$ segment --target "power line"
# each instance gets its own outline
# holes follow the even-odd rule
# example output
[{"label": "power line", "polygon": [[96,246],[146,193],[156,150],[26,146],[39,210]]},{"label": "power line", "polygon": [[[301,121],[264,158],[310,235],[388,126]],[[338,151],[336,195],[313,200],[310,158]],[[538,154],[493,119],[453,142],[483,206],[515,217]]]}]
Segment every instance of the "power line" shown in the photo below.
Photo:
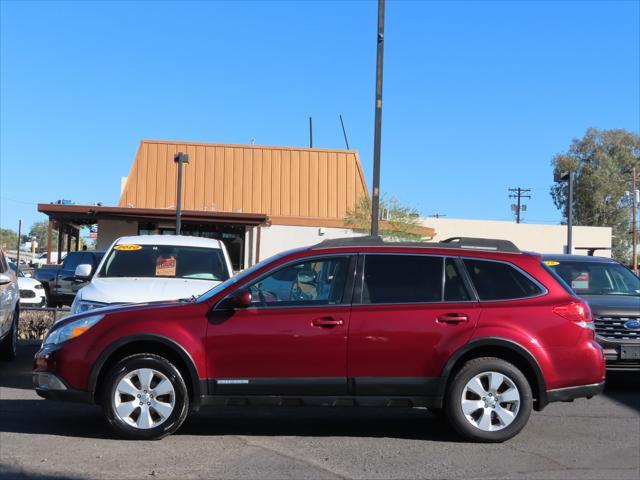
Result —
[{"label": "power line", "polygon": [[522,199],[531,199],[531,195],[529,195],[532,189],[525,189],[519,187],[515,188],[510,188],[509,191],[510,193],[509,198],[513,198],[517,199],[517,203],[511,205],[511,209],[516,215],[516,223],[520,224],[521,216],[521,212],[526,211],[526,205],[522,204]]}]

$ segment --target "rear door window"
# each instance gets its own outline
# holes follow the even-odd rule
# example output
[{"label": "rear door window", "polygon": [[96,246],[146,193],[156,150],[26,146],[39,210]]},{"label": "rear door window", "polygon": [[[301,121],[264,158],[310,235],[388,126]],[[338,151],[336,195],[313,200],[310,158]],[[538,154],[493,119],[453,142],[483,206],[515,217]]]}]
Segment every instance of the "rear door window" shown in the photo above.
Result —
[{"label": "rear door window", "polygon": [[365,255],[364,274],[362,289],[362,304],[442,302],[442,285],[443,257],[419,255],[383,255]]},{"label": "rear door window", "polygon": [[457,301],[467,301],[471,300],[471,296],[466,287],[459,268],[454,259],[450,258],[447,258],[445,264],[445,277],[444,300],[452,302]]},{"label": "rear door window", "polygon": [[480,300],[490,301],[493,300],[502,300],[526,298],[539,295],[544,292],[538,285],[514,267],[506,263],[487,260],[465,259],[463,261]]}]

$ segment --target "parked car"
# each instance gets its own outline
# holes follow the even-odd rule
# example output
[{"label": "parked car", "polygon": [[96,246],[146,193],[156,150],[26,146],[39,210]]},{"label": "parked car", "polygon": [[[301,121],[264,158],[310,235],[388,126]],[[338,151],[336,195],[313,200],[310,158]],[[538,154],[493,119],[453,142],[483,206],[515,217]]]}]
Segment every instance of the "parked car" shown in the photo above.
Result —
[{"label": "parked car", "polygon": [[597,341],[603,346],[606,358],[607,369],[613,371],[640,371],[640,278],[625,266],[609,258],[572,255],[544,255],[544,261],[574,292],[588,303],[594,316]]},{"label": "parked car", "polygon": [[[47,259],[47,253],[45,252],[40,254],[34,258],[30,261],[29,265],[34,268],[40,268],[48,264]],[[58,252],[51,252],[50,257],[50,264],[57,264],[58,260]],[[61,259],[64,260],[68,252],[61,252]]]},{"label": "parked car", "polygon": [[562,286],[542,263],[539,255],[520,252],[511,242],[467,238],[443,243],[384,243],[377,236],[351,239],[328,240],[317,245],[280,254],[253,267],[195,299],[97,310],[65,318],[50,330],[35,358],[33,379],[37,393],[44,398],[82,401],[100,404],[110,425],[119,433],[131,439],[161,438],[177,430],[187,415],[201,405],[364,406],[426,407],[444,410],[455,431],[472,441],[501,442],[517,434],[525,425],[533,409],[542,410],[549,403],[596,395],[603,390],[605,375],[603,349],[594,341],[594,329],[587,304]]},{"label": "parked car", "polygon": [[[187,298],[200,295],[229,278],[232,272],[231,262],[224,243],[218,240],[198,237],[167,235],[145,235],[139,236],[122,237],[113,243],[98,268],[97,273],[88,285],[79,291],[71,308],[71,313],[79,313],[96,308],[120,304],[140,303]],[[77,270],[83,270],[81,264]]]},{"label": "parked car", "polygon": [[27,275],[20,270],[15,263],[9,263],[9,266],[16,276],[19,289],[20,300],[19,301],[20,305],[32,307],[42,307],[46,306],[47,302],[45,291],[43,285],[37,280]]},{"label": "parked car", "polygon": [[[103,251],[75,251],[68,254],[61,265],[47,265],[35,270],[34,275],[36,280],[43,284],[46,294],[48,306],[52,307],[72,304],[77,293],[90,279],[104,255]],[[87,265],[81,275],[77,275],[76,268],[80,265]]]},{"label": "parked car", "polygon": [[17,335],[19,316],[19,290],[15,274],[10,266],[4,253],[0,248],[0,359],[5,360],[12,360],[15,358],[17,349]]}]

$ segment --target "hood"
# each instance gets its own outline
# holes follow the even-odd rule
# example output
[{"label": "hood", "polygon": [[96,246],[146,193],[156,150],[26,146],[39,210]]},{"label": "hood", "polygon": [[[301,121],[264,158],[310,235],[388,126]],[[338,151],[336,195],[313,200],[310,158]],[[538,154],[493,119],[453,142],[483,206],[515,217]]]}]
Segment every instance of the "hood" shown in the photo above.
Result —
[{"label": "hood", "polygon": [[626,316],[624,315],[640,316],[640,296],[610,295],[582,295],[581,297],[588,303],[594,316]]},{"label": "hood", "polygon": [[193,295],[199,296],[222,282],[217,281],[164,278],[106,278],[94,277],[90,283],[80,290],[81,300],[110,304],[115,303],[142,303],[177,300],[183,298],[188,298]]},{"label": "hood", "polygon": [[33,278],[23,277],[18,277],[17,280],[18,285],[19,289],[34,289],[36,285],[40,285],[39,281]]}]

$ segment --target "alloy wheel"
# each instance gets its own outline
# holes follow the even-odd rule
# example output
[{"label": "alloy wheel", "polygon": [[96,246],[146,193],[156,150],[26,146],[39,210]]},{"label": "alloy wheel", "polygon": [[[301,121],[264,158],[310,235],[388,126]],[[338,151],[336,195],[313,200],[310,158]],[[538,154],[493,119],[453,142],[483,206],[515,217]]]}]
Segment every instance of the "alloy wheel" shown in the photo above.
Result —
[{"label": "alloy wheel", "polygon": [[130,372],[121,377],[117,383],[113,395],[113,406],[116,414],[124,423],[139,429],[150,429],[159,426],[169,418],[175,408],[176,396],[174,386],[166,375],[154,369],[142,368]]},{"label": "alloy wheel", "polygon": [[461,400],[461,406],[464,416],[470,424],[479,429],[486,432],[502,430],[510,425],[517,417],[521,402],[520,392],[512,379],[501,373],[492,371],[479,373],[469,380],[462,391]]}]

